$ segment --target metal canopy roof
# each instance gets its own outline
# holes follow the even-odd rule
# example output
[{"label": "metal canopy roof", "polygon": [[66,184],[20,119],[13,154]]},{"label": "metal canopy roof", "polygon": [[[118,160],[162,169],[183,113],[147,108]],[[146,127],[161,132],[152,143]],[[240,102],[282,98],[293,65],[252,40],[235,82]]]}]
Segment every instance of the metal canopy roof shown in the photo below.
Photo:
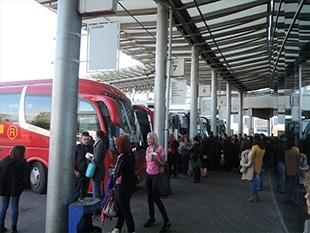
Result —
[{"label": "metal canopy roof", "polygon": [[[157,0],[168,6],[173,12],[172,47],[172,58],[185,58],[185,77],[177,77],[178,80],[186,80],[189,84],[191,67],[191,46],[196,45],[199,49],[199,85],[211,84],[211,68],[218,70],[218,77],[222,78],[223,82],[219,82],[219,89],[225,90],[225,79],[232,84],[232,90],[238,90],[244,92],[255,92],[262,89],[266,93],[273,93],[281,84],[274,76],[276,66],[285,67],[285,62],[278,57],[278,61],[272,61],[272,43],[269,39],[269,20],[271,9],[270,0],[193,0]],[[154,85],[156,38],[157,4],[154,0],[119,0],[116,14],[104,15],[93,14],[83,17],[83,25],[105,22],[120,22],[120,50],[138,61],[142,62],[144,66],[114,71],[99,72],[90,75],[90,77],[113,84],[125,91],[130,91],[133,87],[138,91],[144,91],[151,90]],[[301,53],[295,43],[293,49],[285,51],[285,58],[290,58],[293,64]],[[306,23],[302,31],[304,43],[309,43],[309,15],[305,14],[304,19]],[[50,9],[57,11],[57,1],[49,0],[36,0]],[[286,22],[291,23],[295,13],[293,8],[286,16]],[[285,76],[285,68],[277,75]],[[284,40],[285,36],[283,29],[281,40]],[[297,40],[302,41],[301,36],[297,34]],[[281,12],[274,12],[278,16],[285,13]],[[286,3],[293,2],[285,0]]]}]

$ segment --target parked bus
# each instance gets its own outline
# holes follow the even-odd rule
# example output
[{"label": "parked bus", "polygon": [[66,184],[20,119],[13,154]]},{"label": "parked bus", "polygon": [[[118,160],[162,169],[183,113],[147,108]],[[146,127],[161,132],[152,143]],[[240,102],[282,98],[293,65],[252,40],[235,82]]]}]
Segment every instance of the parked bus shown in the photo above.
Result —
[{"label": "parked bus", "polygon": [[[52,79],[48,80],[37,80],[14,82],[0,82],[0,160],[8,155],[11,148],[17,144],[22,144],[27,147],[26,158],[31,165],[31,188],[36,194],[46,193],[49,146],[51,109],[52,91]],[[101,129],[106,133],[109,140],[110,148],[107,153],[105,161],[106,168],[113,167],[116,161],[116,151],[114,145],[114,139],[121,135],[127,135],[132,143],[136,157],[136,174],[139,181],[144,180],[145,170],[145,150],[141,147],[143,140],[140,124],[130,100],[120,90],[113,86],[85,79],[79,79],[76,141],[79,142],[82,132],[88,131],[93,138],[97,130]],[[109,179],[107,173],[105,180]]]}]

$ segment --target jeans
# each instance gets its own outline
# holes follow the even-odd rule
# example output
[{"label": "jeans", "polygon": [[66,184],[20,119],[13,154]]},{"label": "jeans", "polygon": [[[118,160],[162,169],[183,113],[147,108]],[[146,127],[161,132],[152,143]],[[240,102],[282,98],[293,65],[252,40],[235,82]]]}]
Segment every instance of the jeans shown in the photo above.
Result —
[{"label": "jeans", "polygon": [[7,196],[2,196],[2,201],[0,211],[0,225],[4,226],[6,213],[10,202],[10,198],[12,199],[11,204],[11,225],[17,226],[18,216],[19,212],[18,214],[20,196],[15,197]]},{"label": "jeans", "polygon": [[187,174],[189,167],[189,161],[188,154],[183,154],[182,157],[182,169],[183,175],[187,175]]},{"label": "jeans", "polygon": [[[174,177],[177,177],[178,165],[177,166],[178,162],[177,164],[178,160],[177,162],[177,156],[178,155],[174,154],[169,153],[168,155],[168,159],[169,171],[170,176],[174,175]],[[173,170],[172,168],[173,166]]]},{"label": "jeans", "polygon": [[285,175],[286,177],[285,168],[286,170],[285,163],[283,162],[278,162],[277,165],[277,189],[282,192],[286,191],[285,190]]},{"label": "jeans", "polygon": [[90,183],[90,179],[86,177],[75,177],[75,183],[73,195],[73,201],[77,201],[79,198],[83,198],[87,196],[89,184]]},{"label": "jeans", "polygon": [[288,197],[291,201],[293,201],[297,203],[299,202],[299,177],[298,175],[296,176],[289,176],[290,182],[289,188]]},{"label": "jeans", "polygon": [[102,199],[101,184],[101,182],[92,181],[93,191],[93,198],[97,198]]},{"label": "jeans", "polygon": [[257,186],[258,188],[257,183],[257,173],[254,173],[253,176],[253,178],[250,182],[250,187],[251,197],[254,197],[258,195],[257,190]]},{"label": "jeans", "polygon": [[146,172],[145,180],[147,196],[149,212],[149,215],[150,219],[155,220],[155,216],[154,201],[160,211],[164,221],[164,223],[168,223],[169,221],[168,215],[167,214],[166,209],[163,203],[160,198],[160,196],[156,189],[156,179],[157,175],[151,175],[147,173]]},{"label": "jeans", "polygon": [[263,179],[262,172],[258,173],[253,173],[257,175],[256,176],[257,189],[260,190],[263,188]]}]

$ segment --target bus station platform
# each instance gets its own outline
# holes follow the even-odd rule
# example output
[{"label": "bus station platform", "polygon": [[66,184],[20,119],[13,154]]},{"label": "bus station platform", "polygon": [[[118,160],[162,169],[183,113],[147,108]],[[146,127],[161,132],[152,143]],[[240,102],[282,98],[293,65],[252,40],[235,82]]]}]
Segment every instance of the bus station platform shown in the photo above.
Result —
[{"label": "bus station platform", "polygon": [[[208,172],[207,177],[202,177],[201,183],[191,183],[192,177],[179,177],[171,179],[171,183],[173,194],[163,201],[166,207],[170,221],[173,227],[172,232],[223,233],[235,233],[239,232],[248,233],[280,233],[287,232],[291,233],[303,232],[303,218],[307,217],[305,208],[301,207],[293,207],[285,203],[285,194],[276,192],[276,172],[267,171],[263,172],[263,188],[259,193],[259,201],[255,203],[247,201],[250,195],[249,182],[241,180],[241,174],[234,172],[236,171],[226,172],[218,171]],[[149,228],[145,228],[143,225],[148,219],[148,210],[146,193],[143,182],[137,186],[137,192],[132,196],[131,205],[136,227],[136,232],[143,232],[148,233],[159,232],[163,222],[158,208],[155,205],[156,220],[157,224]],[[110,232],[116,224],[116,218],[109,221],[99,222],[99,216],[93,216],[93,223],[103,229],[103,232]],[[121,232],[127,232],[126,223]],[[299,201],[305,205],[305,199]]]},{"label": "bus station platform", "polygon": [[[302,233],[304,228],[304,221],[309,218],[306,211],[306,205],[303,191],[300,195],[300,207],[292,207],[286,203],[286,195],[276,191],[276,172],[271,172],[267,170],[263,172],[263,188],[259,193],[259,201],[255,203],[247,201],[250,195],[249,186],[249,182],[240,180],[241,175],[233,171],[229,172],[217,171],[208,172],[207,177],[202,177],[201,183],[191,183],[192,177],[179,177],[170,179],[173,193],[166,199],[162,199],[165,205],[173,228],[171,232],[180,233],[267,233]],[[18,223],[18,231],[22,233],[41,233],[45,232],[46,203],[46,195],[39,195],[34,193],[30,190],[25,190],[21,197],[20,204],[20,211]],[[157,224],[149,228],[144,228],[143,224],[148,220],[148,212],[146,192],[144,186],[144,182],[137,185],[137,190],[134,194],[131,200],[131,206],[134,217],[137,233],[158,233],[163,223],[158,209],[155,205],[155,211]],[[105,233],[111,231],[116,223],[116,218],[109,221],[105,220],[102,224],[99,220],[99,215],[93,216],[93,224],[102,228]],[[6,217],[6,227],[10,230],[10,207]],[[125,233],[127,231],[126,224],[121,231]]]}]

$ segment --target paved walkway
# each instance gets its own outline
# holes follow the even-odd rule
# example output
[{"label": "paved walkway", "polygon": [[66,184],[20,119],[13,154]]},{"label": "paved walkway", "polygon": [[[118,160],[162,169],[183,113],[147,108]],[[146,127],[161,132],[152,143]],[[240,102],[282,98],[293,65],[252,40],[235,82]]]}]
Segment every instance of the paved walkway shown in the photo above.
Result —
[{"label": "paved walkway", "polygon": [[[203,178],[201,183],[193,184],[190,177],[180,177],[171,179],[173,194],[167,199],[163,200],[168,212],[173,228],[173,233],[240,233],[302,233],[304,220],[310,217],[306,215],[305,202],[301,192],[300,207],[293,207],[285,203],[285,194],[281,194],[275,191],[274,185],[276,177],[276,173],[271,173],[267,171],[263,173],[264,189],[259,192],[260,200],[256,203],[248,202],[249,192],[249,182],[240,180],[241,175],[234,172],[227,172],[218,171],[209,173],[207,178]],[[20,233],[43,233],[45,229],[46,199],[46,195],[38,195],[27,189],[22,195],[20,203],[20,213],[18,225],[18,229]],[[155,208],[157,224],[150,228],[144,228],[143,225],[148,218],[148,212],[144,182],[138,185],[138,190],[134,195],[132,199],[132,211],[134,215],[137,233],[145,233],[158,232],[162,224],[162,219],[156,206]],[[109,232],[113,227],[116,220],[109,221],[104,221],[103,232]],[[95,216],[93,219],[94,224],[102,227],[102,223],[99,222],[99,217]],[[10,226],[10,207],[6,219],[6,226]],[[126,232],[125,226],[122,232]]]},{"label": "paved walkway", "polygon": [[[290,218],[290,223],[297,222],[300,216],[291,217],[297,210],[303,208],[295,208],[288,205],[281,201],[274,201],[278,194],[273,192],[273,186],[274,173],[264,172],[264,189],[259,192],[259,201],[255,203],[248,201],[249,193],[249,182],[240,180],[241,175],[234,172],[227,172],[217,171],[208,173],[208,177],[202,179],[202,183],[193,184],[190,177],[184,177],[172,178],[171,182],[173,193],[168,199],[162,199],[165,205],[173,227],[173,232],[178,232],[225,233],[246,232],[257,233],[262,232],[266,233],[301,232],[292,230],[297,224],[293,224],[288,230],[283,217]],[[157,225],[150,228],[144,228],[143,224],[148,218],[148,211],[144,183],[141,183],[137,192],[133,196],[131,204],[136,226],[136,232],[158,232],[162,224],[162,219],[157,206],[155,210],[156,214]],[[116,220],[109,221],[105,221],[103,227],[103,232],[109,232],[113,227]],[[285,205],[287,216],[282,216],[279,211],[283,211],[282,207]],[[101,224],[96,216],[93,223],[102,227],[102,222]],[[127,231],[125,226],[123,232]]]}]

